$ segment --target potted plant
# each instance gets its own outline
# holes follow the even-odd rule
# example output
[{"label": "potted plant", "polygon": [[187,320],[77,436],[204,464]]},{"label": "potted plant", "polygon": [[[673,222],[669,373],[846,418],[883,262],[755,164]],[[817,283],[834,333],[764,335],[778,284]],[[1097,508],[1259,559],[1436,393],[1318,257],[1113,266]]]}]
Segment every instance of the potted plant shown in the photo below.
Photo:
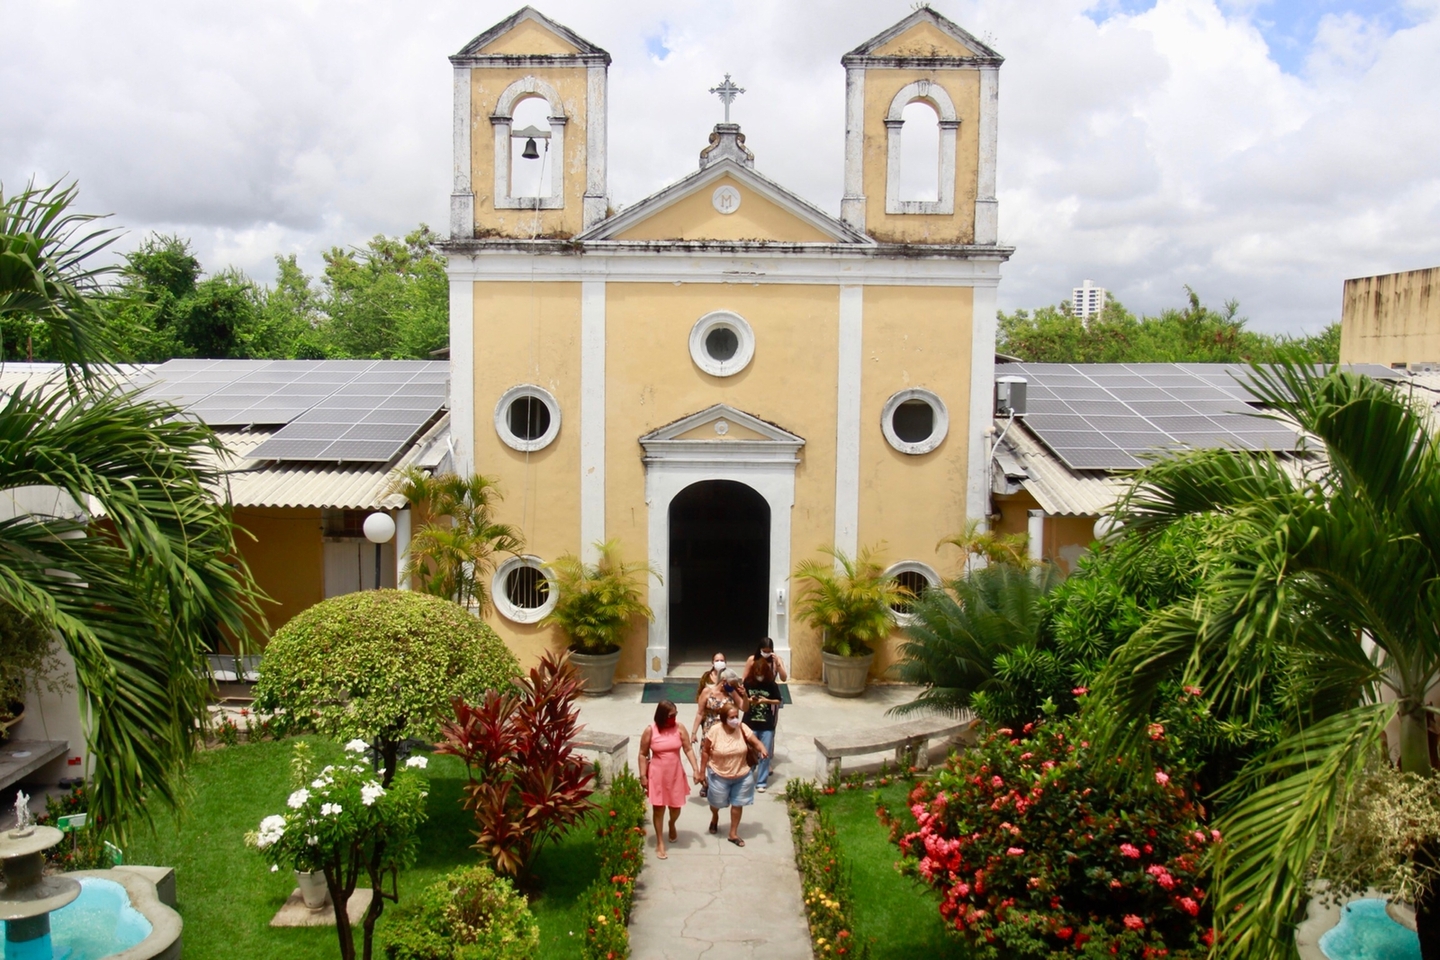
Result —
[{"label": "potted plant", "polygon": [[835,696],[854,697],[863,693],[874,656],[873,646],[886,638],[895,626],[890,612],[894,606],[912,598],[910,591],[886,575],[872,548],[862,548],[854,559],[835,547],[821,549],[831,562],[808,560],[795,569],[795,577],[801,586],[796,606],[798,616],[813,628],[822,632],[822,658],[828,692]]},{"label": "potted plant", "polygon": [[551,563],[553,574],[552,583],[558,594],[555,607],[541,623],[557,625],[566,635],[571,653],[570,660],[584,680],[585,693],[592,695],[607,693],[612,689],[625,631],[637,616],[653,621],[653,612],[641,599],[642,573],[661,577],[651,564],[642,562],[626,563],[621,559],[618,540],[596,543],[599,558],[590,565],[569,553]]},{"label": "potted plant", "polygon": [[24,615],[11,605],[0,602],[0,742],[8,738],[10,730],[24,718],[25,707],[23,698],[26,686],[32,682],[52,691],[64,690],[65,684],[56,678],[62,675],[57,669],[60,665],[55,653],[56,646],[51,631],[34,619]]}]

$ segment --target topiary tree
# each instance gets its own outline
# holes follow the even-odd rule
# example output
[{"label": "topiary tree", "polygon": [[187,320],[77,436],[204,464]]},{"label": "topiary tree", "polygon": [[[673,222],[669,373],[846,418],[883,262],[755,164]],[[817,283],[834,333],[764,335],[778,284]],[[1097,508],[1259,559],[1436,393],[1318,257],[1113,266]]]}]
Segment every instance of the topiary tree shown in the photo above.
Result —
[{"label": "topiary tree", "polygon": [[455,699],[478,702],[488,690],[507,689],[519,672],[518,661],[491,628],[449,600],[411,591],[381,590],[354,593],[326,600],[302,612],[278,630],[264,651],[255,692],[257,710],[284,711],[279,725],[285,728],[309,727],[338,740],[360,739],[376,747],[384,765],[383,785],[388,787],[394,776],[399,745],[407,737],[435,741]]}]

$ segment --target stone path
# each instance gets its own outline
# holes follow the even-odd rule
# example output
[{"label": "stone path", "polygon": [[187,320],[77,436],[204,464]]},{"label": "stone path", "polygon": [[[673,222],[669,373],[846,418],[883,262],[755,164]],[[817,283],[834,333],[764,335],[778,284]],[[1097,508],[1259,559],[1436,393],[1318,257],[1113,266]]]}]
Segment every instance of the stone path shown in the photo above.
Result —
[{"label": "stone path", "polygon": [[[818,685],[790,684],[794,703],[782,710],[770,792],[756,795],[756,803],[745,810],[740,829],[745,848],[727,843],[728,811],[722,811],[719,835],[708,835],[709,808],[702,798],[693,793],[678,822],[679,840],[669,845],[668,860],[656,859],[653,836],[647,836],[646,863],[636,887],[636,900],[630,926],[632,953],[636,960],[724,960],[755,957],[770,960],[809,960],[812,955],[785,805],[780,797],[786,777],[812,778],[815,765],[813,737],[821,732],[883,725],[896,720],[885,716],[887,708],[914,697],[914,688],[873,685],[863,697],[852,700],[833,699]],[[628,761],[635,769],[640,734],[653,717],[655,705],[639,703],[641,684],[619,684],[609,696],[581,699],[581,720],[594,730],[631,736]],[[693,716],[693,705],[680,704],[680,722],[687,727]]]}]

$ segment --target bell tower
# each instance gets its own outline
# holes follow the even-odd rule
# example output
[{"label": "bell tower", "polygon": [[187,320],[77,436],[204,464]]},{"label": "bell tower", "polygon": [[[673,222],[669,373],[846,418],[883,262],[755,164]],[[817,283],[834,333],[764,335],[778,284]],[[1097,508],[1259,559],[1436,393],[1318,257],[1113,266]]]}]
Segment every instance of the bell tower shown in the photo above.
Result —
[{"label": "bell tower", "polygon": [[450,60],[454,68],[454,175],[450,230],[452,239],[496,237],[521,238],[570,238],[606,217],[608,206],[606,174],[606,100],[610,54],[528,6],[473,39]]},{"label": "bell tower", "polygon": [[923,7],[841,58],[847,74],[845,173],[841,216],[849,225],[883,242],[991,245],[997,244],[996,159],[999,54],[959,26],[928,7]]}]

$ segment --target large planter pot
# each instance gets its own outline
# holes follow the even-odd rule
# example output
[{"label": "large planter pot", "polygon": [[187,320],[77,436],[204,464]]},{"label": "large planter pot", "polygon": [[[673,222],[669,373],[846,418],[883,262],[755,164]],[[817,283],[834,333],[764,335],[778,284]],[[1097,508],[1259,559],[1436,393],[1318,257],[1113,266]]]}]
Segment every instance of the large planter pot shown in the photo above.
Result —
[{"label": "large planter pot", "polygon": [[308,872],[295,870],[295,876],[301,895],[306,907],[313,911],[318,911],[324,908],[329,902],[329,895],[325,877],[323,871],[312,871]]},{"label": "large planter pot", "polygon": [[822,661],[824,666],[827,689],[832,696],[843,697],[856,697],[862,695],[865,689],[869,670],[874,658],[874,654],[846,657],[822,651]]},{"label": "large planter pot", "polygon": [[602,695],[608,693],[613,688],[616,669],[622,652],[618,650],[607,654],[587,654],[574,651],[570,651],[570,661],[582,678],[584,685],[584,692],[588,695]]}]

